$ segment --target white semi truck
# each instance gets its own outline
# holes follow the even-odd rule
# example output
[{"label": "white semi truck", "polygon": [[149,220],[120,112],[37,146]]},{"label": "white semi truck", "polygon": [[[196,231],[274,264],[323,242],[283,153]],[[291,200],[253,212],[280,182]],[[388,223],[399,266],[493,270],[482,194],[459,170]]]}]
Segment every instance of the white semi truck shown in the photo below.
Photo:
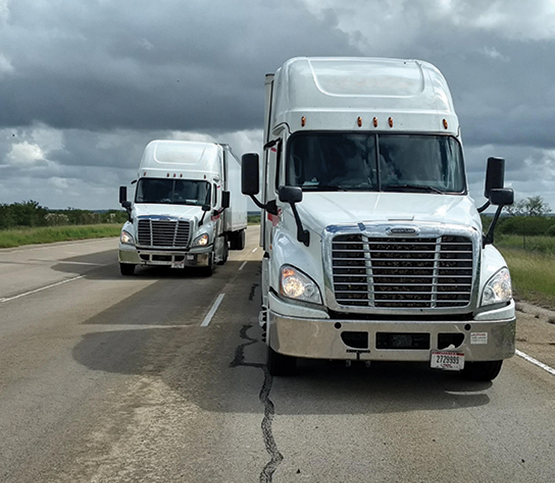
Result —
[{"label": "white semi truck", "polygon": [[119,251],[120,270],[123,275],[133,275],[136,266],[201,267],[206,275],[211,275],[216,264],[226,263],[229,249],[240,250],[244,249],[247,220],[247,199],[241,192],[241,172],[240,163],[227,144],[165,140],[154,140],[146,146],[139,166],[133,203],[127,200],[127,190],[125,186],[120,187],[120,203],[128,212],[128,220],[123,226],[120,238]]},{"label": "white semi truck", "polygon": [[[491,380],[498,375],[503,361],[515,353],[515,306],[512,296],[510,275],[505,260],[493,246],[493,230],[503,205],[513,203],[513,191],[504,187],[504,159],[489,157],[486,179],[486,204],[478,209],[468,194],[459,124],[446,81],[437,68],[423,61],[368,58],[295,58],[286,62],[275,74],[267,74],[263,155],[245,154],[242,159],[242,190],[262,208],[261,245],[264,250],[261,279],[262,305],[260,320],[268,347],[268,368],[274,376],[293,373],[298,358],[337,359],[349,361],[425,361],[433,368],[461,371],[473,380]],[[484,235],[479,213],[491,204],[498,207],[489,231]]]}]

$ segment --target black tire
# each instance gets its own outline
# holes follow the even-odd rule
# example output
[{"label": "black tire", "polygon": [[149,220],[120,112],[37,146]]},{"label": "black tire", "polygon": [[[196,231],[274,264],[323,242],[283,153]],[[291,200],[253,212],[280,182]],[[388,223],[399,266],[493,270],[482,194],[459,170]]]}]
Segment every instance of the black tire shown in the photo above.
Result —
[{"label": "black tire", "polygon": [[278,353],[268,346],[267,359],[267,366],[269,371],[272,376],[290,376],[295,373],[296,367],[297,358],[293,356],[289,356]]},{"label": "black tire", "polygon": [[502,366],[503,360],[496,361],[466,362],[462,374],[468,379],[476,381],[491,381],[496,378],[499,374]]},{"label": "black tire", "polygon": [[232,232],[231,236],[230,237],[230,248],[233,250],[243,250],[245,246],[245,230],[241,230],[236,232]]},{"label": "black tire", "polygon": [[227,237],[224,242],[224,247],[223,251],[222,258],[218,263],[220,265],[224,265],[227,261],[229,253],[229,245],[227,239]]},{"label": "black tire", "polygon": [[214,252],[212,252],[209,258],[209,262],[208,266],[204,267],[201,268],[202,274],[206,277],[210,277],[213,275],[215,263],[214,265]]},{"label": "black tire", "polygon": [[126,276],[131,276],[134,274],[135,266],[134,264],[120,263],[120,271],[121,275]]}]

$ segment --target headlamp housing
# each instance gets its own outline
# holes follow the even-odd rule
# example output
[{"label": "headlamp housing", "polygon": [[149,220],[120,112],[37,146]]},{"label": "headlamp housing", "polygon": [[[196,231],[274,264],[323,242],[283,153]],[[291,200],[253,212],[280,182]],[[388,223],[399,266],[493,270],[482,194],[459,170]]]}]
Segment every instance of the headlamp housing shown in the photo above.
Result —
[{"label": "headlamp housing", "polygon": [[128,232],[124,230],[123,229],[120,235],[120,242],[123,244],[130,245],[134,245],[134,239],[132,235]]},{"label": "headlamp housing", "polygon": [[482,306],[496,304],[510,301],[512,298],[512,287],[510,274],[508,268],[504,267],[495,273],[486,283],[482,292],[481,303]]},{"label": "headlamp housing", "polygon": [[283,265],[280,270],[280,294],[290,299],[317,304],[322,304],[322,299],[320,291],[316,283],[308,276],[302,272],[300,270],[289,265]]}]

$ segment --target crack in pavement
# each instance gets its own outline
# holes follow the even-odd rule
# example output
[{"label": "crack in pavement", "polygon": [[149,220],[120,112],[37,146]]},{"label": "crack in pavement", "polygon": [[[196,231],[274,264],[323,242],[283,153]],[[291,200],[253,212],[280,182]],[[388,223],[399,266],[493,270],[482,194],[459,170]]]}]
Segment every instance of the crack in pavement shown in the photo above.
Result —
[{"label": "crack in pavement", "polygon": [[264,373],[264,381],[259,394],[259,400],[264,404],[264,417],[261,424],[263,438],[266,450],[270,456],[270,460],[261,471],[259,479],[260,483],[271,483],[274,473],[279,465],[284,459],[278,448],[273,435],[272,428],[272,424],[275,413],[275,407],[269,396],[271,390],[273,379],[266,365],[262,363],[253,363],[245,362],[244,353],[244,349],[248,346],[257,343],[258,339],[251,338],[247,333],[250,328],[252,328],[252,324],[247,324],[242,326],[240,333],[240,338],[247,341],[236,348],[234,360],[229,365],[233,368],[242,366],[245,367],[252,367],[262,369]]}]

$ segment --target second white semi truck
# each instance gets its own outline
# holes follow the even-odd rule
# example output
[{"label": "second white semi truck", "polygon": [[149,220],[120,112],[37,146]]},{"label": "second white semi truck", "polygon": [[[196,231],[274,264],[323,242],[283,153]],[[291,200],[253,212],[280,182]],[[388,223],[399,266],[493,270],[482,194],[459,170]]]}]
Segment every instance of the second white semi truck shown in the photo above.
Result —
[{"label": "second white semi truck", "polygon": [[[262,207],[261,242],[264,252],[261,277],[262,297],[261,323],[268,348],[268,368],[274,376],[292,373],[298,358],[339,359],[350,361],[403,361],[426,362],[433,368],[462,371],[471,379],[490,380],[497,376],[504,360],[515,353],[515,311],[508,265],[492,244],[493,230],[503,205],[513,203],[513,191],[504,187],[504,159],[489,158],[485,194],[488,203],[478,209],[468,193],[459,123],[445,78],[436,67],[424,61],[364,58],[297,58],[288,61],[274,74],[267,74],[263,155],[243,155],[243,191]],[[490,204],[498,207],[490,230],[484,235],[479,214]]]},{"label": "second white semi truck", "polygon": [[206,275],[211,275],[215,265],[226,263],[229,249],[240,250],[244,248],[247,223],[247,199],[241,192],[241,172],[240,163],[228,145],[212,143],[166,140],[154,140],[146,146],[138,170],[134,200],[128,202],[126,187],[120,187],[120,202],[128,212],[129,219],[122,228],[119,247],[119,262],[122,275],[133,275],[136,266],[165,266],[174,268],[201,267]]}]

